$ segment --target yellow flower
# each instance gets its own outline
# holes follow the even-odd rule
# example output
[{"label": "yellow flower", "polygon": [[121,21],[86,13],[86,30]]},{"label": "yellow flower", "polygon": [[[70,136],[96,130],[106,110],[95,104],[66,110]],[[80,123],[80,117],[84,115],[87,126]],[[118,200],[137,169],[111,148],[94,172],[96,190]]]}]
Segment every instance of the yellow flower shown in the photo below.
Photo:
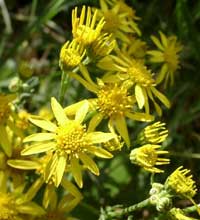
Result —
[{"label": "yellow flower", "polygon": [[146,144],[150,143],[153,144],[157,144],[162,143],[166,139],[168,135],[168,131],[165,127],[165,123],[162,123],[159,121],[145,127],[142,132],[139,133],[137,140],[138,143],[142,144]]},{"label": "yellow flower", "polygon": [[0,145],[6,154],[7,156],[11,156],[12,152],[12,146],[8,136],[7,128],[8,129],[7,125],[10,125],[9,120],[9,119],[11,112],[11,103],[16,97],[16,95],[12,94],[8,95],[0,94]]},{"label": "yellow flower", "polygon": [[165,158],[159,158],[158,156],[163,154],[167,154],[168,152],[169,151],[158,150],[156,150],[160,148],[160,145],[158,145],[146,144],[141,147],[133,149],[130,154],[130,158],[131,162],[142,167],[146,170],[153,173],[160,173],[165,171],[155,167],[157,165],[162,165],[169,164],[170,160]]},{"label": "yellow flower", "polygon": [[192,179],[192,175],[189,175],[190,171],[191,170],[185,169],[183,169],[183,166],[180,166],[167,178],[166,183],[167,188],[171,190],[176,193],[176,194],[189,199],[192,199],[196,193],[197,191],[195,183],[196,182]]},{"label": "yellow flower", "polygon": [[97,17],[97,11],[96,9],[93,15],[90,7],[87,7],[87,10],[85,6],[84,5],[83,8],[82,7],[80,18],[77,17],[77,6],[72,12],[72,31],[74,39],[80,43],[84,45],[88,45],[95,41],[98,38],[105,23],[104,18],[101,18],[99,22],[97,23],[96,19]]},{"label": "yellow flower", "polygon": [[29,126],[30,125],[28,119],[30,116],[30,114],[25,110],[21,110],[20,112],[19,110],[18,117],[16,120],[16,127],[17,127],[22,130],[26,130]]},{"label": "yellow flower", "polygon": [[20,186],[11,191],[9,186],[7,177],[5,175],[1,175],[0,180],[1,178],[0,189],[0,219],[5,220],[22,220],[25,216],[29,217],[44,215],[45,211],[38,205],[34,202],[27,200],[24,199],[24,195],[22,193],[23,189],[24,191],[24,186]]},{"label": "yellow flower", "polygon": [[106,78],[103,80],[108,81],[116,81],[116,77],[117,78],[122,81],[129,81],[133,84],[134,88],[135,95],[138,105],[138,106],[141,110],[144,106],[145,108],[145,112],[149,114],[149,103],[148,99],[150,99],[153,103],[158,114],[158,115],[162,115],[162,110],[155,100],[154,96],[157,98],[168,108],[170,107],[170,103],[168,99],[160,92],[155,88],[156,84],[150,71],[146,67],[143,63],[143,62],[139,60],[131,59],[129,56],[122,53],[118,53],[118,56],[110,55],[104,58],[99,61],[98,66],[103,69],[105,70],[112,71],[118,71],[117,75],[115,74],[111,74]]},{"label": "yellow flower", "polygon": [[109,8],[109,6],[106,2],[105,0],[100,0],[100,10],[98,10],[99,16],[105,18],[105,24],[103,28],[104,31],[108,33],[112,33],[115,38],[119,39],[123,42],[131,43],[130,42],[128,36],[127,38],[127,33],[136,33],[141,36],[141,33],[135,20],[139,20],[139,18],[135,15],[135,11],[123,2],[122,1],[118,1],[112,5],[112,8]]},{"label": "yellow flower", "polygon": [[154,63],[163,63],[162,67],[157,77],[156,82],[158,84],[164,81],[166,87],[169,81],[172,86],[174,83],[174,74],[180,67],[179,62],[180,64],[178,53],[182,50],[182,46],[180,44],[177,40],[176,36],[173,36],[167,37],[161,32],[159,32],[160,36],[160,40],[154,36],[151,36],[151,38],[154,43],[158,48],[158,50],[151,50],[146,53],[150,55],[151,56],[150,61]]},{"label": "yellow flower", "polygon": [[86,100],[76,113],[74,120],[69,119],[66,115],[63,108],[61,106],[56,100],[55,98],[51,98],[51,106],[55,117],[57,121],[57,125],[47,120],[37,119],[29,119],[32,123],[45,130],[50,132],[45,132],[33,134],[29,136],[24,139],[24,143],[29,142],[38,142],[27,147],[22,151],[22,155],[26,155],[37,154],[45,152],[53,152],[52,157],[48,164],[47,170],[46,181],[48,181],[54,174],[55,181],[55,185],[59,186],[67,166],[71,172],[80,188],[83,184],[82,179],[82,175],[81,171],[82,167],[79,162],[79,159],[93,174],[99,175],[99,170],[96,164],[93,160],[88,154],[92,154],[104,158],[111,158],[113,155],[99,146],[102,143],[110,140],[115,137],[112,133],[96,132],[87,132],[86,126],[82,124],[88,111],[89,104]]},{"label": "yellow flower", "polygon": [[[73,77],[83,84],[86,88],[97,95],[97,98],[89,100],[91,107],[98,112],[94,115],[89,124],[89,129],[90,131],[94,130],[103,119],[109,119],[108,123],[110,127],[115,127],[119,133],[125,141],[128,147],[130,145],[130,141],[128,133],[127,124],[126,126],[125,116],[133,120],[144,121],[151,121],[155,118],[152,115],[141,113],[134,112],[133,109],[135,102],[135,97],[129,94],[129,90],[130,86],[129,83],[124,83],[120,84],[114,83],[109,83],[105,84],[99,79],[97,85],[92,81],[86,68],[82,68],[81,71],[84,78],[79,75],[75,73],[70,74],[71,77]],[[74,109],[80,107],[76,104],[66,108],[65,110],[67,114],[73,114]]]},{"label": "yellow flower", "polygon": [[85,50],[84,46],[79,44],[77,41],[73,40],[72,42],[68,41],[63,45],[60,52],[60,56],[59,65],[62,70],[65,71],[69,70],[75,67],[80,64],[82,60],[85,55],[86,50]]},{"label": "yellow flower", "polygon": [[113,40],[112,34],[110,34],[104,33],[106,34],[102,34],[91,44],[90,48],[88,48],[90,54],[91,52],[91,56],[93,59],[98,58],[105,57],[103,56],[109,55],[116,45],[116,42],[114,38]]}]

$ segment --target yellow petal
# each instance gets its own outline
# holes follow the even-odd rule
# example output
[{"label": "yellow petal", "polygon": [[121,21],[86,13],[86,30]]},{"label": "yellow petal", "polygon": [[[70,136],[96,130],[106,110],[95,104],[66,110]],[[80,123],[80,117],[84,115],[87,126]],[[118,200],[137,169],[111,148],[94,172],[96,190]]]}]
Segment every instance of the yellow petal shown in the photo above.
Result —
[{"label": "yellow petal", "polygon": [[53,133],[38,133],[30,135],[25,138],[24,139],[23,141],[24,143],[34,141],[45,141],[50,140],[55,138],[55,134]]},{"label": "yellow petal", "polygon": [[8,136],[5,126],[0,125],[0,144],[7,156],[10,157],[12,154],[12,147],[9,139]]},{"label": "yellow petal", "polygon": [[50,204],[51,209],[55,209],[53,208],[56,207],[57,203],[57,196],[55,190],[55,186],[52,184],[47,184],[45,188],[45,191],[44,192],[42,204],[45,209],[47,209]]},{"label": "yellow petal", "polygon": [[52,176],[55,172],[57,166],[58,158],[57,154],[54,154],[53,157],[48,163],[45,169],[44,176],[45,181],[48,182]]},{"label": "yellow petal", "polygon": [[38,169],[41,165],[38,162],[29,160],[19,160],[15,159],[17,160],[9,160],[8,159],[7,164],[10,166],[14,168],[26,170]]},{"label": "yellow petal", "polygon": [[160,31],[159,32],[161,39],[161,41],[163,45],[165,48],[168,47],[168,41],[165,35]]},{"label": "yellow petal", "polygon": [[168,66],[169,65],[166,64],[162,65],[162,67],[159,73],[156,78],[156,84],[157,84],[161,83],[164,79],[168,71]]},{"label": "yellow petal", "polygon": [[55,131],[57,127],[55,124],[47,120],[39,119],[30,118],[29,121],[30,121],[35,125],[43,129],[48,131],[55,132]]},{"label": "yellow petal", "polygon": [[59,125],[61,125],[65,124],[68,120],[63,108],[62,107],[53,96],[51,99],[51,104],[52,110],[57,121]]},{"label": "yellow petal", "polygon": [[139,108],[142,109],[145,103],[145,99],[142,88],[137,84],[136,83],[135,90],[135,95]]},{"label": "yellow petal", "polygon": [[74,115],[75,115],[79,108],[84,104],[86,100],[82,100],[82,101],[76,103],[68,106],[69,107],[64,108],[64,110],[66,114],[67,115],[71,115],[69,116]]},{"label": "yellow petal", "polygon": [[68,191],[75,197],[79,198],[80,200],[84,197],[82,195],[75,185],[69,181],[65,178],[63,178],[61,182],[61,184],[63,187],[64,188]]},{"label": "yellow petal", "polygon": [[71,161],[71,168],[72,174],[76,182],[81,189],[83,185],[82,177],[81,168],[81,167],[79,163],[77,158],[72,158]]},{"label": "yellow petal", "polygon": [[26,203],[22,205],[17,206],[17,211],[20,213],[34,215],[44,215],[45,213],[44,209],[35,203],[33,202],[30,202]]},{"label": "yellow petal", "polygon": [[127,117],[133,120],[146,122],[151,121],[155,120],[154,119],[154,117],[155,116],[151,115],[144,113],[131,113],[127,112],[126,115]]},{"label": "yellow petal", "polygon": [[124,117],[123,116],[121,117],[117,117],[115,120],[115,125],[117,130],[122,137],[126,143],[127,146],[130,147],[130,141],[128,131],[126,122]]},{"label": "yellow petal", "polygon": [[87,138],[94,144],[106,142],[116,137],[115,135],[111,133],[97,132],[91,132],[87,134],[86,138]]},{"label": "yellow petal", "polygon": [[80,107],[76,113],[75,118],[75,120],[79,122],[80,123],[82,123],[84,120],[89,109],[89,104],[87,100],[84,101],[84,102]]},{"label": "yellow petal", "polygon": [[25,156],[26,155],[39,154],[37,153],[47,152],[55,148],[56,144],[57,143],[50,142],[46,142],[48,143],[40,143],[32,145],[31,145],[27,147],[23,150],[21,151],[21,155]]},{"label": "yellow petal", "polygon": [[112,158],[113,156],[111,153],[104,149],[100,147],[92,146],[93,147],[88,147],[87,150],[91,153],[97,156],[97,157],[104,158]]},{"label": "yellow petal", "polygon": [[169,100],[168,100],[166,96],[165,96],[155,88],[153,86],[151,89],[152,91],[161,102],[168,108],[170,108],[170,104],[171,105]]},{"label": "yellow petal", "polygon": [[83,153],[80,153],[79,156],[84,165],[93,173],[96,175],[99,175],[99,170],[96,164],[90,157]]},{"label": "yellow petal", "polygon": [[99,125],[103,118],[103,115],[100,113],[98,113],[94,115],[90,121],[88,127],[87,131],[89,132],[94,131],[97,126]]},{"label": "yellow petal", "polygon": [[154,37],[156,36],[151,36],[151,39],[158,48],[163,51],[164,49],[163,45],[161,43],[158,38]]},{"label": "yellow petal", "polygon": [[58,187],[60,184],[65,170],[66,164],[66,158],[64,156],[60,156],[58,159],[58,161],[55,173],[55,185]]}]

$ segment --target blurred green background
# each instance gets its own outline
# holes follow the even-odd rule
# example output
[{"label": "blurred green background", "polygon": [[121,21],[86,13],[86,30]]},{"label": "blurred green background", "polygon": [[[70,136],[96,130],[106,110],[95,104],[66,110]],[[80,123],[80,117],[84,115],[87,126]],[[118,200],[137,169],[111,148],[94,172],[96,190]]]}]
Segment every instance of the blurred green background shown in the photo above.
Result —
[{"label": "blurred green background", "polygon": [[[27,85],[22,89],[20,97],[21,101],[20,104],[31,112],[35,112],[40,107],[46,105],[51,96],[57,96],[59,88],[61,72],[58,65],[60,47],[66,40],[71,39],[71,11],[76,6],[80,6],[84,4],[98,7],[98,0],[85,1],[81,0],[54,0],[50,1],[38,0],[29,1],[25,0],[16,1],[12,0],[1,1],[0,18],[0,27],[1,31],[0,40],[0,92],[8,92],[8,88],[16,77],[19,75],[19,67],[22,62],[26,62],[33,72],[33,77],[29,78],[22,78]],[[170,151],[171,165],[165,167],[166,173],[155,176],[155,180],[163,182],[170,173],[179,166],[182,165],[186,168],[191,169],[199,189],[200,183],[200,27],[200,0],[168,0],[164,1],[156,0],[149,0],[143,1],[137,0],[127,1],[127,3],[136,10],[136,15],[142,18],[139,22],[139,26],[142,31],[142,38],[152,45],[150,38],[151,34],[157,34],[160,29],[166,34],[175,34],[184,47],[181,57],[181,68],[179,72],[176,76],[175,84],[165,92],[173,104],[170,110],[165,109],[162,121],[166,122],[169,130],[169,137],[165,144],[166,149]],[[150,175],[139,168],[131,164],[128,157],[129,150],[125,149],[119,153],[110,161],[99,161],[99,165],[101,169],[101,175],[96,177],[87,172],[84,177],[84,187],[82,191],[84,195],[84,199],[80,205],[73,211],[75,216],[85,220],[90,220],[98,219],[99,213],[99,208],[106,205],[123,204],[126,206],[139,202],[147,197],[150,186]],[[78,82],[71,80],[69,88],[65,97],[65,104],[67,105],[91,96]],[[138,219],[154,219],[153,215],[149,213],[148,209],[138,213]],[[145,125],[130,124],[129,130],[134,139],[135,134]],[[200,201],[199,192],[194,200]],[[179,206],[184,208],[184,200]],[[153,208],[151,213],[156,212]]]}]

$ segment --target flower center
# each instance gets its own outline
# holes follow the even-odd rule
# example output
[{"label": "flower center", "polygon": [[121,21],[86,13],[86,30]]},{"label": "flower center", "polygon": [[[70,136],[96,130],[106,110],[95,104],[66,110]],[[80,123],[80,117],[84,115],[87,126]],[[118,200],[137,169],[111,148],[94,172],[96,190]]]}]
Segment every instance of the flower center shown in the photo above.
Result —
[{"label": "flower center", "polygon": [[133,97],[129,96],[128,97],[127,89],[122,87],[117,86],[116,84],[111,84],[113,85],[104,85],[100,90],[97,95],[98,95],[97,106],[98,110],[105,116],[108,117],[123,116],[125,112],[130,110],[132,107],[134,102]]},{"label": "flower center", "polygon": [[6,194],[0,192],[0,220],[13,220],[16,215],[18,214],[15,208],[15,205],[13,200],[10,195]]},{"label": "flower center", "polygon": [[60,58],[61,62],[64,67],[72,67],[76,66],[80,63],[82,58],[81,57],[77,51],[70,48],[66,49],[61,50]]},{"label": "flower center", "polygon": [[146,87],[149,86],[153,86],[155,85],[155,81],[152,77],[151,73],[150,73],[145,66],[137,62],[135,62],[134,65],[129,68],[128,67],[127,73],[128,73],[131,80],[133,80],[134,83],[137,83],[141,85]]},{"label": "flower center", "polygon": [[166,47],[164,54],[164,58],[165,60],[168,64],[171,71],[175,72],[177,70],[179,62],[178,57],[178,55],[177,55],[174,47],[172,46],[167,48]]},{"label": "flower center", "polygon": [[86,146],[90,145],[90,141],[89,144],[87,139],[86,141],[86,134],[85,127],[81,125],[77,122],[76,121],[73,121],[69,122],[65,125],[58,127],[57,132],[56,139],[57,143],[58,151],[61,155],[70,156],[76,156],[77,158],[78,153],[84,151],[86,147]]}]

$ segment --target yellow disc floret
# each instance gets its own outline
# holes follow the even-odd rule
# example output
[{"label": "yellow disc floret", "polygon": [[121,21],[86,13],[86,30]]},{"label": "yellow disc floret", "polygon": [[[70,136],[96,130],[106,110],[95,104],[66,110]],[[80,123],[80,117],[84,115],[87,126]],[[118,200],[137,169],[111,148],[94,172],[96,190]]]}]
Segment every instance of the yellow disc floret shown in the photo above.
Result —
[{"label": "yellow disc floret", "polygon": [[131,110],[134,102],[133,97],[129,96],[126,88],[122,87],[120,87],[116,84],[107,84],[109,85],[104,85],[99,91],[97,95],[98,95],[97,103],[97,107],[100,112],[107,117],[124,116],[125,112]]}]

